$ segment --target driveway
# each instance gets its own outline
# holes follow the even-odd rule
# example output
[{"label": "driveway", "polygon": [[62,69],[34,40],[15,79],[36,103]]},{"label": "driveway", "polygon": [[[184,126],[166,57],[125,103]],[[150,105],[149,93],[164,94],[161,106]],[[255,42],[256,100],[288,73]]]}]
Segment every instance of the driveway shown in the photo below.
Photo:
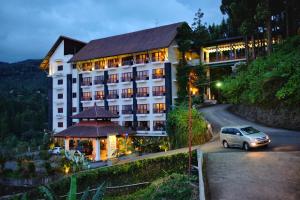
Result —
[{"label": "driveway", "polygon": [[[211,200],[233,200],[238,199],[249,200],[256,199],[261,200],[270,199],[295,200],[300,198],[300,132],[296,131],[275,128],[269,127],[246,120],[227,111],[228,105],[218,105],[200,109],[204,116],[213,126],[214,140],[199,147],[207,154],[207,174]],[[221,127],[232,125],[250,125],[267,133],[270,137],[272,141],[268,148],[253,149],[249,153],[237,148],[224,149],[220,143],[218,133]]]}]

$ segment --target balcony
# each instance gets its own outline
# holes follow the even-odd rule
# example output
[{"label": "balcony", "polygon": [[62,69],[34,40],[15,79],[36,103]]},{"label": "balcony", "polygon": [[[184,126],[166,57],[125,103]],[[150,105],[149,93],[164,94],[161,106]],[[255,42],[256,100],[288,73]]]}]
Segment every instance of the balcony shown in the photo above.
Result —
[{"label": "balcony", "polygon": [[95,100],[104,100],[105,98],[105,96],[103,95],[96,95],[94,96]]},{"label": "balcony", "polygon": [[156,131],[166,131],[166,129],[164,125],[155,125],[157,126],[153,126],[153,130]]},{"label": "balcony", "polygon": [[107,67],[110,69],[118,68],[119,67],[119,63],[111,63],[110,65],[109,63]]},{"label": "balcony", "polygon": [[152,60],[150,61],[155,62],[164,62],[165,60],[165,58],[163,57],[152,57]]},{"label": "balcony", "polygon": [[95,85],[104,84],[104,79],[97,79],[93,81],[95,82],[94,83]]},{"label": "balcony", "polygon": [[122,77],[122,82],[128,82],[132,81],[132,77]]},{"label": "balcony", "polygon": [[165,78],[165,75],[161,73],[159,74],[152,74],[152,79],[160,79]]},{"label": "balcony", "polygon": [[136,78],[136,81],[143,80],[149,80],[149,76],[147,75],[140,75],[139,77],[139,74]]},{"label": "balcony", "polygon": [[92,97],[88,96],[83,96],[82,99],[82,101],[91,101],[92,99]]},{"label": "balcony", "polygon": [[150,131],[150,127],[146,126],[138,126],[137,129],[139,131]]},{"label": "balcony", "polygon": [[138,109],[137,112],[137,114],[149,114],[151,112],[148,110],[144,110]]},{"label": "balcony", "polygon": [[131,110],[122,110],[122,114],[133,114],[133,111]]},{"label": "balcony", "polygon": [[82,81],[81,86],[91,86],[92,84],[92,82],[90,81]]},{"label": "balcony", "polygon": [[165,96],[165,92],[163,91],[153,91],[152,95],[153,93],[153,96]]},{"label": "balcony", "polygon": [[132,60],[124,60],[126,61],[122,61],[122,66],[131,65],[133,65],[134,64]]},{"label": "balcony", "polygon": [[108,94],[107,97],[107,99],[118,99],[119,97],[119,95],[117,94]]},{"label": "balcony", "polygon": [[147,58],[143,58],[145,59],[137,59],[135,60],[135,64],[142,64],[149,63],[149,59]]},{"label": "balcony", "polygon": [[160,114],[167,112],[166,111],[165,109],[161,109],[153,108],[153,113],[157,114],[161,113]]},{"label": "balcony", "polygon": [[118,83],[120,81],[117,79],[109,79],[108,78],[107,83]]},{"label": "balcony", "polygon": [[93,69],[98,70],[105,69],[105,66],[103,65],[95,65],[95,68]]},{"label": "balcony", "polygon": [[122,93],[121,97],[122,95],[122,98],[132,98],[133,96],[133,94],[131,93]]},{"label": "balcony", "polygon": [[136,97],[149,97],[149,93],[147,92],[138,92],[137,94],[136,92]]}]

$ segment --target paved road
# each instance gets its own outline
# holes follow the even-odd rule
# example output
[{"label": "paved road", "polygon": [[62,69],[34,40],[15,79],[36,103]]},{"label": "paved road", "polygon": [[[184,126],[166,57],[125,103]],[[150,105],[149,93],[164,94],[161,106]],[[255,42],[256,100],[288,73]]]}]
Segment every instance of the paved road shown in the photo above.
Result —
[{"label": "paved road", "polygon": [[[261,148],[254,151],[300,151],[300,131],[295,131],[268,127],[254,122],[251,122],[245,119],[231,113],[227,111],[228,105],[217,105],[200,109],[204,116],[213,126],[215,134],[220,131],[220,127],[224,126],[235,125],[249,125],[253,126],[269,135],[272,141],[267,148]],[[238,149],[234,149],[224,150],[221,146],[217,141],[219,135],[216,135],[216,141],[207,145],[207,151],[213,152],[224,151],[241,151]]]},{"label": "paved road", "polygon": [[[300,132],[282,129],[272,128],[246,120],[227,111],[228,105],[218,105],[199,109],[208,121],[212,124],[214,132],[214,140],[199,147],[204,151],[208,152],[207,157],[207,175],[209,188],[212,200],[230,200],[271,199],[294,200],[300,199],[300,175],[299,171],[300,167]],[[237,148],[224,149],[220,143],[218,133],[221,127],[230,125],[250,125],[265,132],[270,136],[272,141],[268,148],[253,149],[252,151],[246,152]]]}]

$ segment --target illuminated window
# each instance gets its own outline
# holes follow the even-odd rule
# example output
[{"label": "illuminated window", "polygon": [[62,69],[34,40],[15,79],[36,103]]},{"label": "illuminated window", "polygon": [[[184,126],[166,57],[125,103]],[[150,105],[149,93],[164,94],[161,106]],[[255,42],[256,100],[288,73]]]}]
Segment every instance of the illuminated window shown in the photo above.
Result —
[{"label": "illuminated window", "polygon": [[154,86],[152,89],[153,96],[164,96],[165,94],[165,86]]},{"label": "illuminated window", "polygon": [[154,104],[153,105],[153,113],[165,113],[165,103],[156,103]]},{"label": "illuminated window", "polygon": [[127,89],[122,89],[122,98],[131,98],[133,94],[133,89],[131,88],[125,88]]},{"label": "illuminated window", "polygon": [[92,96],[91,92],[83,92],[82,95],[83,93],[82,100],[87,101],[88,101],[92,100]]},{"label": "illuminated window", "polygon": [[153,79],[164,78],[165,74],[165,73],[163,68],[159,68],[157,69],[153,69],[152,72],[152,77]]},{"label": "illuminated window", "polygon": [[137,71],[137,75],[136,80],[149,80],[149,74],[148,70],[143,70],[145,71]]},{"label": "illuminated window", "polygon": [[110,76],[109,74],[108,81],[106,82],[111,83],[118,83],[118,74],[111,74]]},{"label": "illuminated window", "polygon": [[135,96],[140,97],[148,97],[149,95],[149,88],[147,87],[139,87],[141,88],[137,88],[137,95]]},{"label": "illuminated window", "polygon": [[105,96],[104,95],[104,91],[96,91],[95,94],[95,100],[103,100]]},{"label": "illuminated window", "polygon": [[148,114],[149,112],[149,104],[138,104],[137,107],[137,114]]}]

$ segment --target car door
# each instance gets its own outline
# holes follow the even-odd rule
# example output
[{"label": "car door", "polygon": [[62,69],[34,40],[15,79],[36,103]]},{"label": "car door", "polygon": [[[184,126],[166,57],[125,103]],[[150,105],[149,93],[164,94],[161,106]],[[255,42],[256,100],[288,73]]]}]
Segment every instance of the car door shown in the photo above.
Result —
[{"label": "car door", "polygon": [[224,137],[225,135],[224,140],[226,140],[231,147],[232,143],[232,132],[231,128],[226,128],[224,131],[225,134]]},{"label": "car door", "polygon": [[242,142],[242,134],[238,129],[234,128],[233,130],[232,128],[232,142],[234,145],[235,146],[241,146]]}]

